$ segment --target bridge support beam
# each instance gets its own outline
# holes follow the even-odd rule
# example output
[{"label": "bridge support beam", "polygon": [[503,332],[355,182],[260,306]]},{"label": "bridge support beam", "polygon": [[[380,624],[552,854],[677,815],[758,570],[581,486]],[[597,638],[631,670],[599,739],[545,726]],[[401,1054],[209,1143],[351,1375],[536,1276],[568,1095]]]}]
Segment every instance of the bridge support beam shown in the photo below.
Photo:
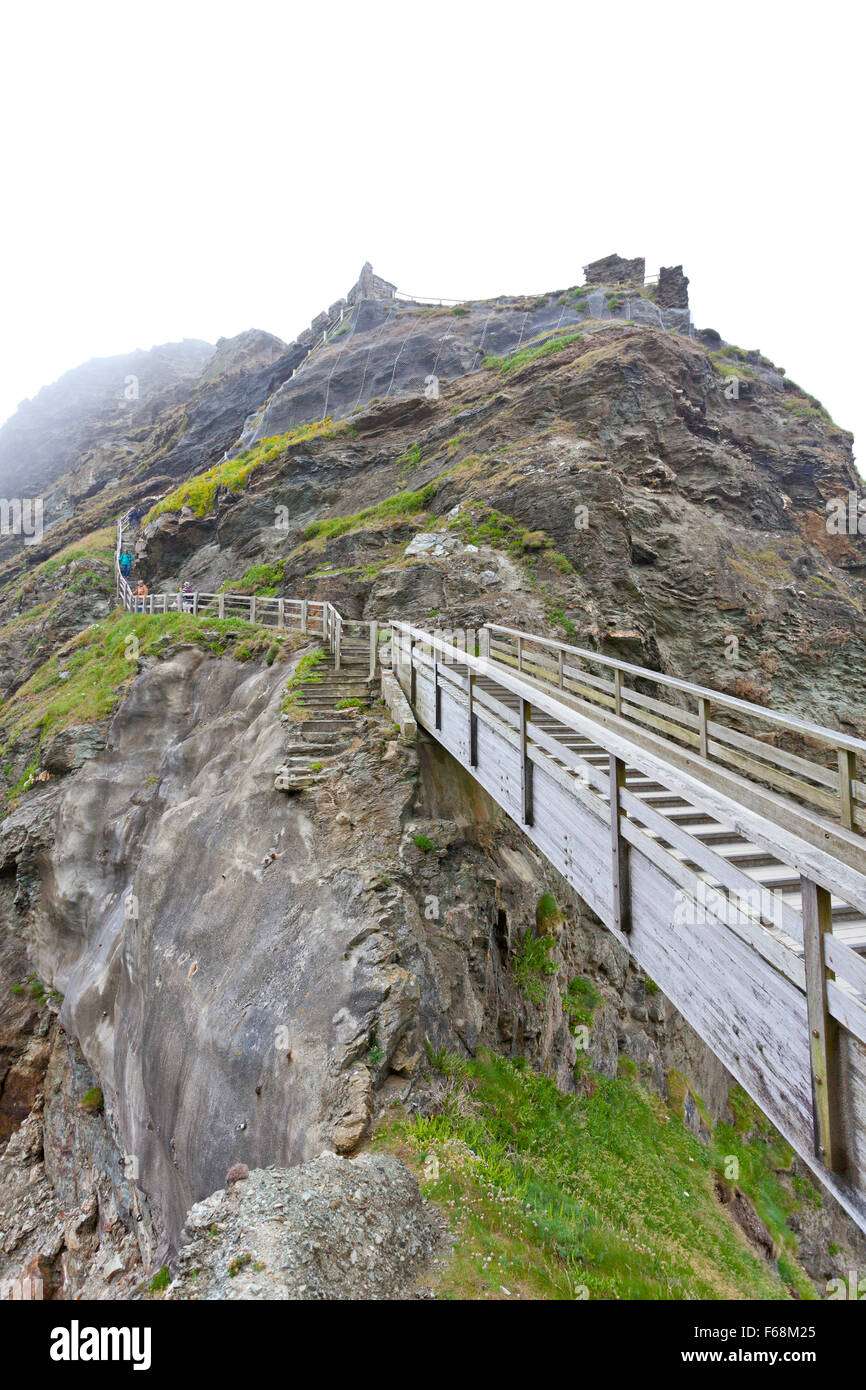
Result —
[{"label": "bridge support beam", "polygon": [[803,936],[813,1102],[814,1143],[816,1156],[832,1171],[842,1171],[847,1166],[839,1120],[838,1069],[838,1025],[829,1012],[826,986],[831,974],[826,964],[824,950],[825,938],[832,934],[831,894],[824,888],[802,875],[801,880]]},{"label": "bridge support beam", "polygon": [[527,727],[530,717],[530,704],[527,700],[520,698],[520,723],[519,727],[520,737],[521,771],[521,811],[523,824],[530,826],[533,824],[533,765],[528,755],[528,746]]},{"label": "bridge support beam", "polygon": [[477,768],[477,717],[473,709],[474,691],[474,674],[470,666],[467,670],[468,683],[467,687],[468,705],[468,763],[470,768]]},{"label": "bridge support beam", "polygon": [[625,784],[625,763],[611,754],[609,761],[610,816],[614,926],[622,933],[627,934],[631,931],[631,902],[629,856],[628,844],[621,832],[622,811],[620,797]]},{"label": "bridge support beam", "polygon": [[410,634],[409,645],[409,674],[410,694],[409,699],[414,713],[417,702],[417,677],[414,657],[415,641],[414,636]]}]

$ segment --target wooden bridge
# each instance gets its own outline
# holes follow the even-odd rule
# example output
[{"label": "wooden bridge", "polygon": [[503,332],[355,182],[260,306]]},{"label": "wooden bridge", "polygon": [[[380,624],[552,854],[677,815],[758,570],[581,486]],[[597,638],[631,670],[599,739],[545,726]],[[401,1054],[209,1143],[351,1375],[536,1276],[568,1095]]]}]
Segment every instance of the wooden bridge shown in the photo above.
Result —
[{"label": "wooden bridge", "polygon": [[[391,625],[391,665],[420,725],[474,776],[629,951],[859,1225],[866,1231],[866,786],[858,778],[857,758],[866,758],[866,742],[734,697],[540,636],[489,624],[468,645],[395,620]],[[330,603],[233,595],[159,594],[144,600],[148,613],[184,607],[198,616],[236,616],[321,637],[336,661],[365,665],[370,679],[377,673],[378,624],[344,620]],[[138,601],[118,571],[118,600],[131,609]]]}]

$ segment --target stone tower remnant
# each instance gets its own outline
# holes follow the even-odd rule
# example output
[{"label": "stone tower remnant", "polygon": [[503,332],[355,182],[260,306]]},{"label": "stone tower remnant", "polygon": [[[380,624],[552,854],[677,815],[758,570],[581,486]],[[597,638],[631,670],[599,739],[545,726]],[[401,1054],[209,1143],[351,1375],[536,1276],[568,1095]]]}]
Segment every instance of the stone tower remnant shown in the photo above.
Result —
[{"label": "stone tower remnant", "polygon": [[683,273],[682,264],[674,267],[662,267],[659,272],[658,289],[656,301],[661,308],[689,309],[688,293],[689,279]]}]

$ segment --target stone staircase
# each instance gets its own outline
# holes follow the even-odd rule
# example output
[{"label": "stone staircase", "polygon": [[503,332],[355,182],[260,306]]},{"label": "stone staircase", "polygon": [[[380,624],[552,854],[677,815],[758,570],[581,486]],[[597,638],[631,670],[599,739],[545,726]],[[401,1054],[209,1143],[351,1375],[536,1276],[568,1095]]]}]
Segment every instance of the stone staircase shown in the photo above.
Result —
[{"label": "stone staircase", "polygon": [[[356,738],[359,716],[371,709],[373,687],[366,677],[366,669],[360,666],[344,666],[337,672],[330,658],[318,668],[318,676],[301,684],[296,691],[297,704],[310,715],[291,725],[283,762],[277,772],[274,788],[290,793],[303,792],[327,775],[334,763]],[[346,700],[360,700],[360,706],[337,707]],[[283,719],[289,724],[292,716],[284,715]]]}]

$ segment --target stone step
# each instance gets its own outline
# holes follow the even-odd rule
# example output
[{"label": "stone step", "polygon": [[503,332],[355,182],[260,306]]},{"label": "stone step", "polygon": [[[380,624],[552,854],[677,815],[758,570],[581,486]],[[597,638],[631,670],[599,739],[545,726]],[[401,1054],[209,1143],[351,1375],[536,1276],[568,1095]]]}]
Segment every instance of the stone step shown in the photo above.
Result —
[{"label": "stone step", "polygon": [[286,745],[286,756],[300,756],[317,761],[323,761],[344,749],[345,745],[336,745],[333,739],[326,742],[318,743],[312,742],[308,744],[292,742]]},{"label": "stone step", "polygon": [[316,718],[303,723],[309,727],[311,732],[318,735],[327,732],[346,732],[347,726],[351,727],[354,722],[340,718],[339,714],[332,718]]}]

